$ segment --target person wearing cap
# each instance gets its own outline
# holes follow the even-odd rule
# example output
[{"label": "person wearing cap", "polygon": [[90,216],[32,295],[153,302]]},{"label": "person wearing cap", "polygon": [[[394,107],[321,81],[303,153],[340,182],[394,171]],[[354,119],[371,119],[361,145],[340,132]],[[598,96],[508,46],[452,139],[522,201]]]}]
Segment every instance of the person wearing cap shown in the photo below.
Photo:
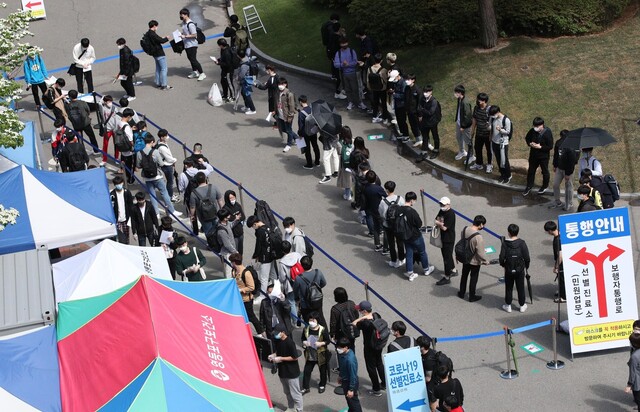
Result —
[{"label": "person wearing cap", "polygon": [[215,234],[221,247],[219,255],[223,268],[224,276],[228,279],[232,277],[232,266],[228,264],[229,256],[235,253],[238,253],[236,247],[231,223],[229,221],[231,214],[228,209],[223,207],[217,211],[217,215],[218,223],[216,229]]},{"label": "person wearing cap", "polygon": [[303,384],[302,395],[310,392],[310,381],[311,373],[317,364],[320,372],[320,378],[318,390],[319,393],[324,393],[326,388],[328,360],[330,353],[327,348],[330,341],[329,335],[326,327],[319,324],[319,314],[316,312],[311,312],[308,319],[308,326],[304,328],[301,338],[303,348],[306,361],[303,374]]},{"label": "person wearing cap", "polygon": [[274,327],[275,352],[268,357],[271,362],[278,365],[278,375],[282,384],[284,393],[287,399],[288,411],[303,412],[303,399],[300,387],[299,375],[301,373],[298,361],[298,351],[294,341],[288,335],[288,331],[284,324],[280,323]]},{"label": "person wearing cap", "polygon": [[442,255],[444,267],[444,276],[435,284],[438,285],[451,284],[450,277],[457,275],[453,255],[455,240],[455,230],[456,218],[455,213],[451,207],[451,202],[449,198],[445,196],[439,200],[440,209],[435,219],[434,223],[440,230],[440,236],[442,243],[441,253]]},{"label": "person wearing cap", "polygon": [[292,326],[290,314],[290,305],[282,293],[277,296],[272,294],[274,287],[274,281],[270,280],[268,284],[264,286],[268,297],[261,300],[260,304],[259,315],[260,322],[267,338],[273,341],[274,339],[274,327],[279,324],[283,324],[289,333],[292,331]]},{"label": "person wearing cap", "polygon": [[365,364],[368,374],[372,384],[372,389],[366,392],[370,395],[377,397],[382,396],[381,389],[386,388],[384,366],[382,359],[382,349],[377,350],[373,346],[373,340],[372,336],[376,331],[372,321],[381,318],[379,314],[373,312],[371,303],[367,301],[362,301],[356,307],[360,313],[360,317],[353,321],[353,325],[358,327],[363,333],[363,341]]},{"label": "person wearing cap", "polygon": [[358,362],[349,340],[345,337],[338,339],[336,346],[337,348],[339,366],[340,372],[341,384],[348,407],[348,412],[362,412],[362,408],[358,396],[359,383],[358,372]]},{"label": "person wearing cap", "polygon": [[407,112],[411,96],[411,88],[403,78],[398,70],[392,70],[389,74],[388,84],[393,86],[392,95],[394,106],[395,115],[398,131],[400,135],[397,139],[403,141],[409,139],[409,131],[407,121]]}]

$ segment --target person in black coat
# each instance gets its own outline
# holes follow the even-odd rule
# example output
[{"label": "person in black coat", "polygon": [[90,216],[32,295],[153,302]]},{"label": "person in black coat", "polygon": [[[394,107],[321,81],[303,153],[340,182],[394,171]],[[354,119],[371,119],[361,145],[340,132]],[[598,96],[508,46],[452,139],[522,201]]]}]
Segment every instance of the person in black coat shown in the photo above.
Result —
[{"label": "person in black coat", "polygon": [[116,42],[119,49],[119,71],[115,79],[120,79],[120,83],[126,94],[125,96],[131,100],[135,99],[135,90],[133,82],[134,69],[132,63],[132,57],[133,55],[131,49],[126,44],[126,40],[123,38],[119,38]]},{"label": "person in black coat", "polygon": [[68,141],[62,150],[59,160],[60,160],[60,165],[63,172],[73,172],[82,170],[86,170],[89,161],[89,157],[86,151],[83,143],[79,143],[76,135],[74,135],[72,140]]},{"label": "person in black coat", "polygon": [[540,167],[543,177],[543,183],[537,193],[541,195],[545,193],[550,181],[550,174],[548,168],[550,157],[550,153],[553,149],[553,135],[551,130],[545,126],[544,120],[540,117],[536,117],[533,121],[533,126],[528,132],[525,138],[526,144],[530,147],[528,171],[527,176],[527,184],[522,196],[527,196],[533,187],[537,168]]},{"label": "person in black coat", "polygon": [[159,24],[156,20],[152,20],[148,23],[149,29],[146,35],[153,48],[153,52],[151,56],[154,58],[156,66],[155,75],[155,86],[163,90],[173,89],[173,87],[167,84],[167,71],[166,56],[162,45],[170,40],[168,36],[162,37],[156,33]]},{"label": "person in black coat", "polygon": [[291,307],[288,301],[281,294],[281,298],[275,297],[270,295],[274,287],[273,281],[270,281],[267,287],[267,293],[269,297],[262,300],[260,304],[259,316],[261,325],[264,329],[266,337],[267,338],[273,341],[273,329],[276,324],[281,323],[285,325],[288,335],[292,330],[292,326],[290,312]]},{"label": "person in black coat", "polygon": [[508,227],[508,237],[503,240],[499,258],[499,264],[505,268],[505,304],[501,307],[509,314],[512,310],[511,306],[514,282],[518,293],[519,312],[525,312],[527,308],[525,290],[525,276],[530,264],[530,257],[528,248],[524,240],[518,238],[519,230],[519,226],[511,223]]},{"label": "person in black coat", "polygon": [[138,241],[139,246],[146,246],[147,240],[149,240],[150,246],[154,246],[156,242],[157,234],[159,231],[158,217],[155,210],[150,202],[145,200],[145,192],[139,192],[135,194],[136,204],[131,211],[131,224],[134,240]]},{"label": "person in black coat", "polygon": [[279,91],[278,89],[279,77],[274,66],[270,65],[266,65],[265,69],[269,77],[263,84],[256,83],[256,87],[261,90],[268,90],[268,110],[274,115],[276,114]]},{"label": "person in black coat", "polygon": [[242,206],[237,200],[236,192],[232,190],[227,190],[224,195],[224,206],[231,214],[229,221],[231,223],[236,249],[242,256],[243,253],[243,243],[244,235],[243,226],[246,219]]},{"label": "person in black coat", "polygon": [[[134,205],[133,200],[133,196],[129,190],[124,188],[124,179],[118,175],[113,178],[114,189],[110,193],[110,198],[116,219],[117,235],[117,242],[124,244],[129,244],[129,227],[128,222],[130,218],[131,211]],[[121,204],[123,206],[121,211],[120,208]]]}]

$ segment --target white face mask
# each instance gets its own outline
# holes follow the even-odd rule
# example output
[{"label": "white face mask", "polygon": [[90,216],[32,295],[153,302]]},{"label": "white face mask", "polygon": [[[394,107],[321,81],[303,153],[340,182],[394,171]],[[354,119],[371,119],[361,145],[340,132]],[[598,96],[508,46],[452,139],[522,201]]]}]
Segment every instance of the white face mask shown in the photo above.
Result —
[{"label": "white face mask", "polygon": [[118,47],[117,45],[118,49],[121,49],[119,50],[123,49],[124,45],[118,45]]},{"label": "white face mask", "polygon": [[440,210],[442,211],[446,211],[450,208],[447,206],[443,206],[445,207],[440,207]]},{"label": "white face mask", "polygon": [[188,252],[189,248],[186,244],[184,247],[183,245],[180,249],[181,251],[185,253]]},{"label": "white face mask", "polygon": [[63,127],[60,127],[56,128],[56,131],[59,131],[57,132],[62,131]]},{"label": "white face mask", "polygon": [[290,228],[285,228],[285,232],[288,234],[291,234],[293,230],[293,229],[289,227]]},{"label": "white face mask", "polygon": [[425,94],[424,92],[424,97],[428,99],[432,94],[432,92],[426,92]]},{"label": "white face mask", "polygon": [[106,103],[106,107],[110,109],[111,109],[112,105],[112,104],[113,103],[110,102]]},{"label": "white face mask", "polygon": [[278,89],[281,91],[285,90],[286,86],[284,85],[278,85]]},{"label": "white face mask", "polygon": [[315,328],[319,325],[317,324],[319,323],[312,321],[309,322],[309,327],[313,329],[314,328]]},{"label": "white face mask", "polygon": [[583,153],[583,157],[584,159],[588,159],[589,157],[589,153]]},{"label": "white face mask", "polygon": [[115,185],[115,189],[119,191],[123,189],[123,184],[117,184],[119,185]]},{"label": "white face mask", "polygon": [[346,350],[343,348],[337,348],[336,350],[338,354],[344,354]]},{"label": "white face mask", "polygon": [[544,127],[545,126],[537,126],[539,127],[534,127],[534,130],[539,133],[543,131]]}]

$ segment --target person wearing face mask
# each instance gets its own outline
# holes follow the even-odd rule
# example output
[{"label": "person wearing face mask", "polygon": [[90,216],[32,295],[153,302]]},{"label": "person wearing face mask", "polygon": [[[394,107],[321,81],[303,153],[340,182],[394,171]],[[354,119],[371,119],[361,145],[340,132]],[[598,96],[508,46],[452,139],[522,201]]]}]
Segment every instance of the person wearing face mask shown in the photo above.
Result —
[{"label": "person wearing face mask", "polygon": [[405,141],[409,139],[409,131],[407,123],[407,107],[411,97],[411,89],[407,82],[403,78],[398,70],[391,70],[389,73],[388,85],[393,87],[392,93],[392,97],[399,136],[398,135],[398,140]]},{"label": "person wearing face mask", "polygon": [[279,96],[277,102],[277,112],[278,124],[281,131],[287,134],[287,140],[286,145],[282,151],[287,153],[295,142],[296,136],[292,129],[292,125],[296,112],[296,108],[294,94],[288,90],[288,81],[283,77],[280,77],[278,83]]},{"label": "person wearing face mask", "polygon": [[414,147],[418,147],[422,146],[423,137],[422,137],[418,119],[418,104],[422,95],[421,90],[417,87],[415,74],[407,74],[406,82],[409,89],[407,101],[406,103],[407,117],[411,130],[416,140],[413,145]]},{"label": "person wearing face mask", "polygon": [[472,121],[472,133],[475,137],[475,146],[474,144],[475,154],[474,158],[475,163],[468,168],[471,170],[484,170],[483,153],[483,148],[486,149],[487,154],[486,173],[492,173],[493,168],[492,164],[491,133],[491,126],[489,116],[489,111],[490,107],[488,104],[489,96],[485,93],[479,93],[477,96],[476,105],[473,110]]},{"label": "person wearing face mask", "polygon": [[80,42],[75,45],[72,51],[73,60],[76,68],[75,74],[77,85],[77,89],[80,94],[84,93],[84,81],[85,79],[88,87],[88,93],[92,93],[94,90],[92,74],[92,65],[96,59],[95,51],[88,38],[82,38]]},{"label": "person wearing face mask", "polygon": [[243,254],[243,245],[244,235],[243,228],[246,218],[241,204],[237,200],[236,192],[232,190],[227,190],[224,195],[224,204],[223,208],[227,209],[231,213],[230,221],[232,228],[235,243],[238,253]]},{"label": "person wearing face mask", "polygon": [[198,248],[194,247],[190,248],[187,241],[183,236],[179,236],[175,241],[178,246],[176,260],[176,273],[181,275],[185,281],[193,282],[198,281],[204,281],[200,269],[203,268],[206,263],[206,258]]},{"label": "person wearing face mask", "polygon": [[365,362],[366,368],[372,384],[372,389],[368,391],[369,395],[377,397],[383,396],[381,390],[386,387],[384,367],[382,359],[382,351],[386,341],[381,343],[384,345],[377,350],[373,345],[373,334],[377,332],[375,327],[373,321],[381,318],[379,314],[373,312],[371,303],[367,301],[363,301],[356,307],[360,312],[360,317],[351,323],[363,332],[363,345]]},{"label": "person wearing face mask", "polygon": [[[560,138],[554,143],[554,151],[552,163],[553,167],[554,175],[553,183],[554,201],[548,208],[553,209],[558,208],[562,208],[566,211],[573,209],[573,195],[574,191],[573,180],[573,174],[575,169],[576,159],[576,155],[574,150],[569,148],[561,148],[567,136],[569,131],[565,129],[560,132]],[[562,202],[560,196],[560,184],[564,181],[565,190],[565,203]]]},{"label": "person wearing face mask", "polygon": [[485,226],[486,222],[486,218],[480,214],[474,217],[472,226],[466,226],[462,231],[461,236],[468,240],[473,255],[469,263],[464,263],[462,269],[462,273],[460,281],[460,288],[457,294],[459,298],[464,299],[466,294],[467,282],[470,274],[469,289],[469,302],[475,302],[481,300],[482,296],[476,294],[476,287],[479,275],[480,265],[488,265],[489,261],[486,256],[483,238],[479,233]]},{"label": "person wearing face mask", "polygon": [[121,85],[125,91],[125,95],[124,97],[131,101],[136,99],[133,81],[134,70],[132,62],[133,58],[133,54],[130,48],[126,45],[126,41],[124,38],[120,38],[116,41],[119,51],[119,72],[115,77],[120,80]]},{"label": "person wearing face mask", "polygon": [[317,364],[320,374],[320,379],[318,389],[318,393],[324,393],[327,380],[327,376],[328,360],[330,353],[327,349],[330,340],[327,328],[319,324],[319,316],[317,312],[311,312],[308,321],[308,326],[304,328],[301,339],[305,357],[305,363],[303,375],[302,394],[310,393],[310,381],[311,373]]},{"label": "person wearing face mask", "polygon": [[230,102],[234,101],[233,79],[231,78],[234,70],[233,53],[225,38],[217,39],[217,44],[220,50],[220,57],[214,62],[220,67],[221,75],[222,97],[224,102]]},{"label": "person wearing face mask", "polygon": [[130,213],[134,205],[133,200],[133,196],[129,190],[124,188],[124,179],[118,175],[113,178],[114,189],[110,193],[110,198],[115,217],[116,217],[117,241],[123,244],[129,244],[129,227],[128,222],[130,218]]},{"label": "person wearing face mask", "polygon": [[545,126],[544,120],[540,117],[533,118],[533,126],[526,135],[525,140],[530,149],[528,163],[527,181],[523,196],[527,196],[531,191],[533,187],[537,169],[540,167],[542,173],[543,179],[542,185],[537,193],[541,195],[545,193],[548,187],[550,179],[550,174],[548,168],[550,157],[550,153],[553,148],[553,135],[551,130]]},{"label": "person wearing face mask", "polygon": [[225,262],[229,260],[230,255],[238,253],[236,249],[232,229],[229,220],[231,216],[230,212],[226,208],[222,208],[217,211],[218,223],[215,232],[215,236],[217,236],[219,244],[222,246],[219,253],[225,278],[232,278],[232,267]]},{"label": "person wearing face mask", "polygon": [[277,75],[275,67],[271,65],[266,65],[265,69],[269,77],[265,82],[261,83],[256,82],[256,87],[261,90],[268,90],[268,109],[270,113],[275,116],[277,108],[277,103],[279,94],[278,92],[279,76]]},{"label": "person wearing face mask", "polygon": [[348,103],[347,110],[352,110],[355,104],[362,110],[367,110],[366,106],[361,100],[357,74],[358,62],[357,55],[355,51],[349,47],[349,43],[347,37],[342,37],[339,41],[340,48],[335,54],[333,60],[334,67],[340,71],[341,76]]},{"label": "person wearing face mask", "polygon": [[[455,160],[459,160],[466,159],[468,154],[467,150],[471,150],[472,141],[471,128],[473,121],[473,114],[471,106],[465,95],[466,91],[464,86],[460,84],[454,88],[454,96],[457,101],[457,106],[454,120],[456,123],[456,138],[459,148],[459,152],[455,155]],[[468,160],[470,161],[475,160],[473,156]]]},{"label": "person wearing face mask", "polygon": [[[423,139],[421,150],[422,155],[416,162],[424,161],[427,157],[434,160],[439,154],[440,140],[438,130],[438,124],[441,120],[442,115],[440,103],[432,96],[433,88],[430,84],[423,88],[423,93],[418,105],[418,117],[419,125]],[[429,141],[429,136],[430,132],[433,138],[433,146]],[[431,151],[430,155],[427,154]]]},{"label": "person wearing face mask", "polygon": [[502,113],[499,106],[494,105],[489,108],[491,135],[491,146],[497,162],[500,174],[499,183],[508,184],[512,177],[508,154],[509,143],[512,132],[512,122],[507,116]]},{"label": "person wearing face mask", "polygon": [[386,195],[379,204],[378,209],[379,216],[382,218],[382,227],[384,232],[383,243],[383,256],[387,251],[390,255],[390,260],[386,263],[393,268],[398,268],[405,264],[405,252],[403,239],[396,235],[392,222],[387,219],[389,209],[392,205],[405,206],[405,199],[401,196],[395,194],[396,184],[394,181],[388,181],[383,185]]},{"label": "person wearing face mask", "polygon": [[601,162],[593,155],[593,147],[587,148],[582,148],[581,152],[581,156],[579,162],[579,171],[581,176],[584,169],[590,169],[592,173],[592,176],[602,176],[603,174]]},{"label": "person wearing face mask", "polygon": [[68,139],[61,152],[59,158],[61,168],[63,172],[72,172],[86,170],[89,162],[89,157],[83,143],[78,142],[77,136],[73,135],[70,139]]},{"label": "person wearing face mask", "polygon": [[451,207],[451,200],[447,197],[442,197],[439,201],[440,209],[435,219],[434,224],[439,227],[442,244],[441,252],[444,266],[444,275],[435,285],[445,285],[451,283],[450,278],[457,275],[457,272],[453,258],[455,239],[455,233],[456,217],[455,213]]},{"label": "person wearing face mask", "polygon": [[289,333],[284,324],[280,323],[274,327],[275,349],[275,353],[269,355],[269,360],[278,365],[278,375],[282,384],[284,393],[287,399],[288,411],[303,412],[303,399],[299,381],[300,369],[298,361],[298,351],[292,338],[288,337]]},{"label": "person wearing face mask", "polygon": [[54,124],[55,129],[51,135],[51,139],[52,155],[58,164],[59,163],[64,147],[67,143],[75,138],[74,131],[70,128],[66,127],[64,119],[55,119]]},{"label": "person wearing face mask", "polygon": [[591,192],[592,190],[589,186],[585,185],[581,185],[577,191],[577,196],[580,201],[577,208],[577,212],[583,212],[588,211],[601,210],[602,208],[596,204],[594,200],[591,196]]},{"label": "person wearing face mask", "polygon": [[274,285],[274,281],[269,281],[269,282],[265,289],[267,297],[260,300],[259,316],[261,325],[263,329],[267,339],[274,341],[274,329],[276,325],[283,324],[288,333],[292,332],[292,327],[290,314],[290,306],[288,302],[282,294],[275,296],[273,295]]},{"label": "person wearing face mask", "polygon": [[227,257],[233,269],[232,272],[232,276],[236,283],[242,298],[245,309],[249,320],[253,325],[257,335],[263,335],[264,330],[259,320],[256,316],[253,307],[253,296],[260,291],[255,291],[255,284],[250,269],[244,266],[242,261],[243,259],[241,254],[237,253],[234,253]]},{"label": "person wearing face mask", "polygon": [[336,344],[340,369],[341,384],[347,404],[349,412],[362,412],[362,408],[358,396],[359,383],[358,372],[358,363],[354,351],[350,346],[350,341],[346,338],[340,338]]},{"label": "person wearing face mask", "polygon": [[191,65],[192,73],[187,76],[190,79],[195,78],[199,81],[205,80],[206,76],[203,71],[201,64],[198,62],[197,57],[198,44],[197,37],[197,26],[190,18],[190,11],[184,7],[179,13],[179,17],[182,22],[180,35],[183,40],[185,52]]},{"label": "person wearing face mask", "polygon": [[134,240],[138,241],[139,246],[146,246],[148,240],[150,246],[155,246],[156,236],[159,230],[158,216],[151,202],[145,200],[145,192],[138,192],[135,196],[135,201],[136,207],[132,207],[131,212],[131,226]]},{"label": "person wearing face mask", "polygon": [[[113,136],[118,124],[115,106],[113,104],[113,99],[111,95],[103,96],[99,105],[99,109],[101,110],[100,123],[100,134],[103,138],[102,159],[100,166],[104,166],[107,161],[107,157],[109,141]],[[115,145],[115,140],[114,143],[114,156],[117,160],[119,157],[119,151]]]},{"label": "person wearing face mask", "polygon": [[418,213],[413,207],[417,201],[417,196],[415,192],[407,192],[405,195],[406,206],[401,207],[399,213],[403,213],[411,232],[407,234],[408,238],[404,242],[406,253],[406,270],[405,275],[411,283],[419,276],[414,271],[414,254],[418,253],[420,260],[424,272],[424,276],[429,276],[435,270],[434,266],[429,264],[429,260],[423,235],[420,229],[424,225]]},{"label": "person wearing face mask", "polygon": [[304,238],[305,236],[304,232],[300,229],[296,227],[295,219],[292,217],[284,217],[283,222],[284,231],[283,240],[290,242],[292,246],[292,251],[298,253],[303,256],[307,255],[306,254],[306,247]]}]

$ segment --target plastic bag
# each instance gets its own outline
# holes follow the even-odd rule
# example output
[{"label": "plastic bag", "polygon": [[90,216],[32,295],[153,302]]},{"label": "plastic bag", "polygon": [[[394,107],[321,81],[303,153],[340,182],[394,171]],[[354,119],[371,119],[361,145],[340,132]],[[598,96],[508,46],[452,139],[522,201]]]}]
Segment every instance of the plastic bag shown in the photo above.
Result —
[{"label": "plastic bag", "polygon": [[214,83],[211,88],[208,94],[207,101],[210,105],[215,106],[222,106],[223,104],[223,100],[218,86],[217,83]]}]

